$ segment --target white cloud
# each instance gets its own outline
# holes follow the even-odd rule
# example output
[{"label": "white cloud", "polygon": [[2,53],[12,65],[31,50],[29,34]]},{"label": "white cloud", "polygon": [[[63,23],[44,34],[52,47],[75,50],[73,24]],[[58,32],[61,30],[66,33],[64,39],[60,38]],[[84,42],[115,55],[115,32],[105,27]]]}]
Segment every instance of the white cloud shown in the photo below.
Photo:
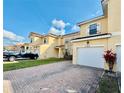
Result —
[{"label": "white cloud", "polygon": [[58,20],[54,19],[52,22],[52,25],[57,28],[63,29],[67,26],[71,24],[70,23],[66,23],[62,20]]},{"label": "white cloud", "polygon": [[50,29],[49,28],[49,33],[55,34],[58,35],[64,35],[65,33],[65,27],[70,26],[70,23],[66,23],[62,20],[58,20],[54,19],[52,22],[52,25]]},{"label": "white cloud", "polygon": [[70,23],[66,23],[66,26],[72,25]]},{"label": "white cloud", "polygon": [[71,30],[74,32],[77,31],[81,30],[80,29],[80,27],[76,25],[74,25]]},{"label": "white cloud", "polygon": [[10,41],[13,42],[22,42],[24,39],[24,37],[17,35],[14,33],[10,31],[4,30],[3,31],[3,38],[5,38],[5,39]]},{"label": "white cloud", "polygon": [[64,35],[65,34],[65,30],[63,29],[59,30],[54,27],[51,27],[49,31],[49,33],[51,33],[57,35]]}]

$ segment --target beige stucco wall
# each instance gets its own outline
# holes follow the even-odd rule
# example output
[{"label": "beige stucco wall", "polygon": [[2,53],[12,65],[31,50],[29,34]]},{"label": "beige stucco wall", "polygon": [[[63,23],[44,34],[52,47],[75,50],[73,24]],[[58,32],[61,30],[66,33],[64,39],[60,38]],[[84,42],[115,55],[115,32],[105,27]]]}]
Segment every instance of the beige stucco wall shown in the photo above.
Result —
[{"label": "beige stucco wall", "polygon": [[58,37],[57,41],[58,45],[58,46],[63,45],[64,45],[62,36]]},{"label": "beige stucco wall", "polygon": [[[100,30],[98,31],[102,34],[103,33],[108,33],[108,20],[107,16],[106,16],[102,18],[97,20],[86,23],[80,26],[81,30],[80,35],[80,37],[85,36],[89,36],[88,31],[89,25],[96,23],[100,25]],[[104,50],[107,50],[108,48],[108,39],[98,39],[94,40],[89,40],[89,45],[91,46],[95,46],[93,47],[97,46],[95,47],[99,46],[103,46]],[[76,62],[77,58],[77,52],[76,54],[77,50],[77,47],[87,47],[87,41],[80,41],[82,42],[77,42],[73,43],[73,62],[74,64],[78,63]],[[107,69],[108,69],[108,67],[104,62],[104,68]]]},{"label": "beige stucco wall", "polygon": [[84,24],[80,26],[81,31],[80,32],[80,36],[88,36],[89,35],[88,31],[89,25],[96,23],[100,25],[100,31],[98,32],[103,33],[107,33],[108,25],[107,21],[107,17],[103,17],[103,18],[95,20],[96,21],[92,21]]},{"label": "beige stucco wall", "polygon": [[108,32],[121,32],[121,0],[108,0]]},{"label": "beige stucco wall", "polygon": [[52,57],[58,57],[58,51],[59,50],[55,49],[55,47],[58,43],[57,44],[57,39],[53,37],[48,36],[47,39],[48,37],[48,43],[46,44],[40,45],[40,58],[43,59],[49,58]]},{"label": "beige stucco wall", "polygon": [[[71,39],[73,39],[79,37],[80,37],[80,33],[78,33],[74,34],[65,36],[63,36],[62,44],[64,44],[66,49],[68,49],[68,50],[71,56],[72,54],[73,56],[73,42],[72,44]],[[67,43],[65,43],[66,40],[70,41]]]},{"label": "beige stucco wall", "polygon": [[[108,40],[109,44],[108,42],[108,47],[109,49],[113,49],[114,52],[116,52],[116,49],[117,45],[121,45],[121,0],[109,0],[108,3],[108,32],[113,34],[113,37],[109,39]],[[116,69],[116,64],[115,66],[115,71]]]},{"label": "beige stucco wall", "polygon": [[[112,35],[112,37],[107,39],[106,39],[90,40],[89,43],[90,41],[90,45],[97,45],[95,46],[99,45],[104,46],[104,50],[111,49],[115,52],[116,52],[116,46],[121,44],[121,22],[120,24],[121,20],[120,17],[121,13],[120,10],[121,12],[120,6],[121,8],[120,0],[108,0],[108,13],[107,13],[108,15],[104,18],[100,19],[90,22],[84,24],[80,26],[81,28],[81,32],[80,36],[88,36],[87,29],[91,23],[92,24],[97,23],[101,25],[101,29],[100,27],[101,31],[99,32],[104,33],[111,33]],[[87,45],[86,41],[82,41],[78,42],[74,42],[73,45],[73,62],[74,64],[78,63],[76,61],[77,55],[76,51],[77,53],[77,47],[87,47]],[[105,62],[104,67],[106,69],[108,69],[108,66]],[[116,65],[115,63],[114,68],[113,70],[116,71]]]},{"label": "beige stucco wall", "polygon": [[108,43],[109,41],[108,45],[108,49],[112,49],[115,53],[116,49],[117,44],[118,45],[121,45],[121,39],[120,35],[116,36],[111,37],[113,38],[108,39]]},{"label": "beige stucco wall", "polygon": [[32,42],[43,43],[43,38],[39,37],[33,37],[35,36],[31,37],[32,38]]},{"label": "beige stucco wall", "polygon": [[116,46],[116,45],[121,44],[121,0],[109,0],[108,3],[108,32],[113,34],[113,37],[109,39],[109,45],[108,45],[111,50],[112,48],[115,52]]},{"label": "beige stucco wall", "polygon": [[80,32],[75,34],[64,36],[63,37],[62,43],[65,44],[65,40],[70,40],[76,38],[80,36]]}]

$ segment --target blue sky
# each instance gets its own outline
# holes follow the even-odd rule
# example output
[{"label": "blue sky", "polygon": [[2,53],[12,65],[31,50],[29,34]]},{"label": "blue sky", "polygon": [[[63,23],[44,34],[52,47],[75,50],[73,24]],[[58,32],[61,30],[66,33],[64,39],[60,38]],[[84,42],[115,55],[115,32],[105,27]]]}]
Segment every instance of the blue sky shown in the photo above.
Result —
[{"label": "blue sky", "polygon": [[4,45],[9,44],[13,44],[10,42],[14,42],[13,43],[18,41],[23,42],[28,42],[28,36],[30,32],[36,32],[42,34],[47,34],[48,32],[55,33],[56,31],[60,32],[58,31],[62,32],[62,34],[70,33],[75,31],[79,31],[79,28],[75,25],[79,22],[102,15],[102,9],[100,0],[3,0],[3,14],[4,28],[3,26],[4,32]]}]

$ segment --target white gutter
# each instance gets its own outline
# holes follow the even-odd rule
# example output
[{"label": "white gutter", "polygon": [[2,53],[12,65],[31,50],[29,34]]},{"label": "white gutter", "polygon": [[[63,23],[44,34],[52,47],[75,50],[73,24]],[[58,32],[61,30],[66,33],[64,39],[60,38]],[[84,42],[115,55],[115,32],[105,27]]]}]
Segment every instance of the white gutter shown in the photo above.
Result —
[{"label": "white gutter", "polygon": [[76,42],[89,40],[100,39],[109,38],[113,35],[102,35],[104,36],[99,36],[86,38],[82,39],[84,38],[81,39],[73,40],[70,42]]}]

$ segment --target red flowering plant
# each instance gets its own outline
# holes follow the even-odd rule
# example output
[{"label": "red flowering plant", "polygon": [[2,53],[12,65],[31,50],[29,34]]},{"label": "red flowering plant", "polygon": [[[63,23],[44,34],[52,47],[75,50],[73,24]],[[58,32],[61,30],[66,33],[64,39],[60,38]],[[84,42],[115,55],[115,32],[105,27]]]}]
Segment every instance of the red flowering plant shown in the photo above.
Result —
[{"label": "red flowering plant", "polygon": [[106,62],[106,64],[107,62],[109,66],[109,70],[112,71],[113,67],[114,63],[115,65],[116,59],[116,53],[113,53],[112,50],[107,50],[106,52],[105,50],[104,58]]}]

